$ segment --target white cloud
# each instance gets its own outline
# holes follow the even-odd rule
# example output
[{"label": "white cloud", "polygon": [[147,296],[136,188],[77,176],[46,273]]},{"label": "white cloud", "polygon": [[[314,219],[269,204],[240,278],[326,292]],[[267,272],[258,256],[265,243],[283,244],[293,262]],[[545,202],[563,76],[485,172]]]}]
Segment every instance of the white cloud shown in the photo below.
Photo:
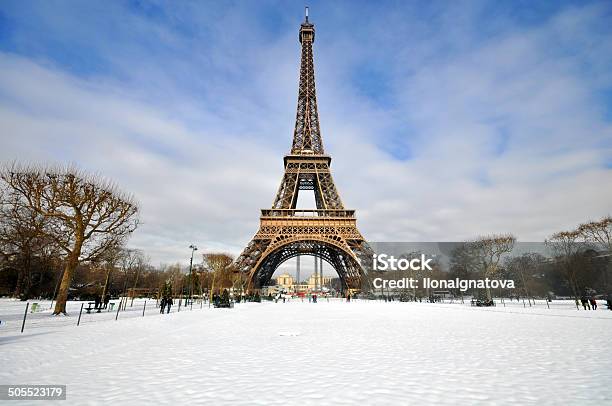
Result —
[{"label": "white cloud", "polygon": [[[493,232],[513,232],[522,240],[540,240],[554,232],[612,212],[612,171],[603,164],[611,158],[612,128],[603,113],[597,91],[611,86],[609,33],[589,32],[590,23],[601,20],[600,8],[572,9],[530,30],[500,29],[500,34],[470,46],[469,37],[458,33],[453,53],[430,52],[444,42],[440,35],[389,45],[394,55],[352,41],[351,32],[327,38],[319,31],[315,45],[320,114],[326,151],[332,155],[335,180],[346,206],[357,209],[359,227],[368,240],[393,241],[457,240]],[[239,27],[246,17],[240,13],[224,17],[211,26],[217,46],[194,48],[193,57],[209,71],[195,78],[195,66],[172,62],[172,75],[159,66],[141,72],[144,61],[113,54],[112,62],[127,70],[132,62],[139,80],[125,82],[103,74],[78,76],[50,62],[0,53],[0,121],[2,125],[0,160],[68,161],[116,180],[120,187],[135,194],[142,207],[142,225],[129,244],[147,251],[154,262],[188,261],[188,244],[195,243],[203,250],[230,250],[236,255],[258,228],[259,209],[270,207],[282,174],[282,155],[290,146],[297,89],[297,45],[295,32],[283,34],[275,43],[263,43],[256,49],[234,44],[241,33],[222,34],[223,23]],[[390,103],[384,106],[362,94],[348,73],[368,59],[385,70]],[[181,48],[175,53],[186,54],[179,39],[160,27],[154,27],[165,46]],[[403,22],[394,19],[380,39],[410,32]],[[390,153],[389,142],[409,150],[409,159],[399,160]],[[201,98],[181,91],[193,79],[193,86],[205,93]],[[152,29],[138,21],[140,31]],[[372,61],[371,54],[380,56],[381,61]],[[376,31],[368,39],[377,42]]]}]

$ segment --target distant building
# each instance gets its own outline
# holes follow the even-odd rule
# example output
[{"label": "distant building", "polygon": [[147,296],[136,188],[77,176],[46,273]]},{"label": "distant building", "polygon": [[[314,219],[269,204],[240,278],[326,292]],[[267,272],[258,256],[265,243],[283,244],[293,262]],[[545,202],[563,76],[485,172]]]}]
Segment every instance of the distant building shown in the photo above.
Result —
[{"label": "distant building", "polygon": [[329,289],[332,279],[331,277],[326,276],[318,274],[312,274],[309,278],[307,283],[308,289],[312,291],[313,290],[317,289],[318,290],[322,288],[326,288]]},{"label": "distant building", "polygon": [[297,293],[302,292],[306,293],[323,288],[325,290],[331,288],[332,281],[331,277],[312,274],[306,282],[297,283],[293,276],[286,273],[276,277],[276,286],[274,290],[276,292],[284,291],[288,293]]},{"label": "distant building", "polygon": [[286,273],[281,275],[276,278],[276,284],[280,287],[284,288],[288,290],[292,290],[295,283],[295,282],[294,278],[290,275]]}]

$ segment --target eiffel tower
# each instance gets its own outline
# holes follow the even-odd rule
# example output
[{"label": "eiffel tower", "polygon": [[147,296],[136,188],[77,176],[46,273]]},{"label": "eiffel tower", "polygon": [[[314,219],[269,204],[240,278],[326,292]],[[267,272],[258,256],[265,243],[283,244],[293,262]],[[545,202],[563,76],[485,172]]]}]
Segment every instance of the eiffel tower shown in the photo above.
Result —
[{"label": "eiffel tower", "polygon": [[[290,258],[301,255],[312,255],[329,263],[338,273],[344,289],[359,290],[365,273],[365,264],[371,261],[372,251],[356,227],[355,210],[345,209],[334,183],[330,169],[331,157],[325,154],[320,130],[316,98],[313,52],[315,34],[314,25],[308,21],[308,8],[304,21],[301,25],[299,35],[301,46],[301,63],[296,120],[291,151],[284,158],[285,172],[271,209],[262,209],[259,230],[234,263],[235,270],[247,276],[247,291],[253,291],[267,285],[278,266]],[[316,209],[306,210],[296,209],[299,191],[314,191]]]}]

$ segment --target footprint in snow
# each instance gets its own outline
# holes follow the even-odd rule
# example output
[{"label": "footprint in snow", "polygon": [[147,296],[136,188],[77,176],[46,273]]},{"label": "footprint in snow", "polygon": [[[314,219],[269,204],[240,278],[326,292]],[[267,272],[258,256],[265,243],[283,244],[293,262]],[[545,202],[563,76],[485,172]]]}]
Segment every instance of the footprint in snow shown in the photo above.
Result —
[{"label": "footprint in snow", "polygon": [[301,334],[298,332],[278,332],[279,336],[298,336]]}]

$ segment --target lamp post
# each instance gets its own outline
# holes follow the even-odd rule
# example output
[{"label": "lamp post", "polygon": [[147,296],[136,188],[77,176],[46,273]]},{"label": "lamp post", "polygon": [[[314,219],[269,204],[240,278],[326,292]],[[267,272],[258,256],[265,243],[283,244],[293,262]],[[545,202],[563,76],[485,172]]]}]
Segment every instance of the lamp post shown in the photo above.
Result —
[{"label": "lamp post", "polygon": [[[189,247],[191,250],[191,254],[189,272],[190,283],[189,292],[189,300],[192,300],[193,280],[193,276],[192,272],[193,266],[193,262],[194,252],[199,249],[193,244],[192,243]],[[187,301],[186,299],[185,306],[187,306]]]}]

